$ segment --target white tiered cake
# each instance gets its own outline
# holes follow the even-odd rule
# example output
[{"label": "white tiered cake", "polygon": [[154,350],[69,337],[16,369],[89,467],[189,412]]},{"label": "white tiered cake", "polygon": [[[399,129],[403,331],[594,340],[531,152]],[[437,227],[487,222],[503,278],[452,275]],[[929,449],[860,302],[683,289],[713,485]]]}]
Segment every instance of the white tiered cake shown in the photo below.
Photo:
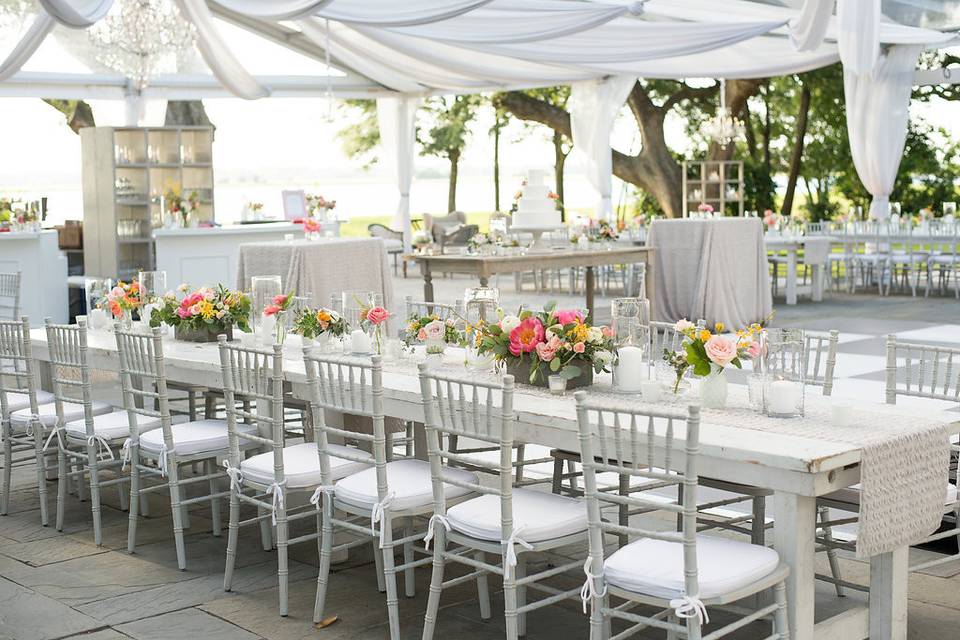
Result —
[{"label": "white tiered cake", "polygon": [[528,174],[526,184],[523,188],[512,223],[512,228],[529,230],[538,229],[552,230],[562,226],[561,216],[556,207],[556,202],[548,196],[552,193],[545,183],[545,172],[540,170],[531,170]]}]

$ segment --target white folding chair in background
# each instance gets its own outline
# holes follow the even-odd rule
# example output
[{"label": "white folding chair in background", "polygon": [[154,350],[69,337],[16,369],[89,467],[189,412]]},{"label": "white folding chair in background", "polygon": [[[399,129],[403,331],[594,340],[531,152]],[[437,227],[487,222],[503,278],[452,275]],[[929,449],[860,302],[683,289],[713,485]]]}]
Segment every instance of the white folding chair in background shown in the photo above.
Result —
[{"label": "white folding chair in background", "polygon": [[17,321],[20,319],[21,283],[21,272],[17,271],[12,273],[0,273],[0,320]]},{"label": "white folding chair in background", "polygon": [[[123,445],[125,463],[130,464],[130,507],[128,531],[128,552],[135,553],[140,508],[147,493],[169,491],[178,567],[182,570],[187,568],[184,531],[189,526],[188,507],[194,504],[209,503],[211,507],[213,536],[220,536],[220,503],[229,493],[221,490],[219,482],[227,476],[217,466],[217,457],[226,457],[228,450],[227,424],[224,420],[206,419],[173,424],[171,416],[161,330],[155,327],[149,334],[117,327],[115,333],[120,360],[128,440]],[[194,497],[187,497],[186,487],[206,482],[208,491]],[[203,474],[194,476],[183,475],[181,465],[202,464]]]},{"label": "white folding chair in background", "polygon": [[[434,636],[442,589],[477,578],[482,619],[491,616],[486,574],[502,575],[505,604],[506,638],[514,640],[526,633],[526,613],[575,596],[580,589],[558,589],[541,581],[578,567],[582,562],[569,562],[564,559],[535,574],[528,574],[526,560],[528,553],[547,552],[582,541],[586,528],[586,514],[583,501],[537,490],[514,487],[512,454],[514,446],[513,379],[511,375],[489,382],[441,374],[420,364],[421,395],[425,410],[428,448],[433,479],[433,516],[429,524],[428,540],[433,540],[433,570],[422,638],[428,640]],[[496,462],[479,461],[449,450],[443,442],[451,434],[496,445],[501,453]],[[448,477],[450,463],[465,463],[484,470],[494,480],[489,483]],[[444,581],[446,562],[458,562],[474,569],[471,573]],[[481,495],[452,505],[446,483]],[[547,596],[534,602],[527,602],[527,589],[545,592]],[[497,556],[500,562],[487,562],[487,555]]]},{"label": "white folding chair in background", "polygon": [[[44,454],[44,430],[38,418],[40,405],[53,403],[53,394],[37,389],[37,385],[29,333],[29,320],[25,317],[18,321],[0,321],[0,362],[5,362],[8,368],[0,372],[0,435],[3,447],[2,495],[0,499],[0,516],[8,513],[13,466],[24,466],[33,462],[36,466],[42,526],[48,526],[48,511],[46,481],[46,471],[47,461],[51,454]],[[17,430],[12,427],[11,414],[15,412],[26,412],[31,417],[26,422],[19,420]]]},{"label": "white folding chair in background", "polygon": [[[699,406],[693,405],[686,410],[653,410],[627,404],[611,409],[609,399],[592,398],[582,390],[575,393],[589,524],[589,554],[583,567],[586,578],[581,595],[585,606],[590,605],[590,639],[610,638],[613,619],[630,625],[612,637],[624,639],[645,628],[665,629],[668,638],[720,638],[756,620],[772,617],[772,633],[767,640],[788,640],[785,581],[790,571],[775,551],[761,545],[698,534],[698,503]],[[655,501],[641,494],[615,496],[597,489],[597,474],[607,472],[642,477],[684,486],[677,502]],[[682,518],[680,531],[668,531],[640,526],[611,524],[602,518],[602,507],[625,503],[649,516],[657,511]],[[729,610],[739,617],[721,628],[704,632],[709,620],[707,607],[722,608],[770,589],[774,594],[773,603],[755,607],[746,601]],[[604,534],[626,535],[635,540],[606,557]],[[659,611],[650,615],[630,611],[640,604],[656,607]],[[619,604],[611,604],[612,597],[624,600]]]}]

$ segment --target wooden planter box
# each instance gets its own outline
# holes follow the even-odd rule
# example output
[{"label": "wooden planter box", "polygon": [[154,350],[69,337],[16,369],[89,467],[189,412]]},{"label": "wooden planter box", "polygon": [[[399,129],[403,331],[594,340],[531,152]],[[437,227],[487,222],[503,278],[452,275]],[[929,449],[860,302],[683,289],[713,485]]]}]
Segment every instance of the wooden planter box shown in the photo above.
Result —
[{"label": "wooden planter box", "polygon": [[[523,363],[517,366],[507,366],[506,372],[513,375],[517,384],[522,384],[531,385],[538,387],[548,387],[548,376],[553,374],[541,367],[541,375],[532,383],[529,381],[530,377],[530,361],[526,359]],[[575,360],[570,363],[579,367],[581,371],[580,375],[575,378],[567,379],[567,390],[585,387],[592,385],[593,379],[593,365],[588,361]]]},{"label": "wooden planter box", "polygon": [[188,341],[205,343],[210,342],[217,342],[219,334],[226,334],[228,342],[233,340],[233,324],[224,328],[214,327],[201,329],[183,328],[179,326],[175,327],[175,339],[183,341]]}]

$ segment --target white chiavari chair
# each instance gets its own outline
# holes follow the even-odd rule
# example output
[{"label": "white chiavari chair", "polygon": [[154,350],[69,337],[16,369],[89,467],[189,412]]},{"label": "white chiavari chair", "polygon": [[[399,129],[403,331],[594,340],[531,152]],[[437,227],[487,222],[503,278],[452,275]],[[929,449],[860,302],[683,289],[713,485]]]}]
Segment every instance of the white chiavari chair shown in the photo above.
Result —
[{"label": "white chiavari chair", "polygon": [[462,325],[464,311],[462,303],[459,299],[452,304],[421,301],[414,300],[412,296],[405,296],[405,314],[404,319],[408,319],[414,315],[423,316],[434,316],[443,321],[451,319]]},{"label": "white chiavari chair", "polygon": [[[428,538],[434,541],[432,578],[422,638],[429,640],[434,634],[442,589],[476,578],[480,592],[481,618],[490,616],[486,574],[500,575],[504,578],[506,638],[514,640],[525,633],[526,613],[577,595],[577,589],[565,590],[542,584],[543,580],[579,566],[580,562],[561,562],[535,574],[528,574],[526,563],[527,552],[546,552],[581,541],[586,530],[586,515],[583,501],[542,491],[514,487],[512,455],[514,446],[513,375],[490,382],[442,374],[420,364],[421,396],[424,404],[429,454],[433,480],[433,511]],[[444,446],[445,437],[451,434],[496,445],[500,452],[499,460],[476,462]],[[447,478],[448,464],[470,462],[493,479],[490,483]],[[447,481],[463,490],[483,494],[453,505],[442,481]],[[464,576],[444,581],[444,572],[447,561],[464,564],[476,570]],[[527,589],[545,592],[547,597],[533,602],[527,602]],[[487,555],[498,557],[500,562],[487,562]]]},{"label": "white chiavari chair", "polygon": [[[227,423],[223,420],[205,419],[174,424],[172,420],[161,330],[157,327],[146,333],[117,326],[114,332],[119,354],[126,420],[124,424],[127,439],[123,444],[123,462],[130,467],[130,505],[128,531],[128,553],[135,553],[140,510],[145,506],[147,494],[168,490],[178,566],[182,571],[187,568],[184,531],[189,525],[188,509],[193,504],[210,503],[214,536],[220,536],[220,503],[228,494],[220,490],[218,482],[227,476],[217,468],[217,457],[226,457],[228,449]],[[188,498],[186,487],[206,482],[208,493]],[[203,474],[195,476],[185,476],[180,467],[196,463],[203,465]]]},{"label": "white chiavari chair", "polygon": [[0,273],[0,320],[17,321],[20,317],[21,285],[21,272],[18,271],[13,273]]},{"label": "white chiavari chair", "polygon": [[683,334],[675,329],[675,323],[658,321],[650,321],[649,325],[650,329],[650,348],[648,354],[648,360],[652,364],[662,359],[664,350],[672,352],[680,350],[684,338]]},{"label": "white chiavari chair", "polygon": [[925,249],[922,243],[914,240],[912,227],[891,226],[888,229],[888,237],[890,238],[888,267],[890,271],[887,289],[888,295],[892,285],[899,280],[904,286],[909,288],[913,297],[917,296],[917,289],[920,285],[921,279],[925,279],[926,290],[929,291],[931,276],[930,263],[931,255],[929,250]]},{"label": "white chiavari chair", "polygon": [[[899,399],[922,399],[930,401],[960,402],[960,349],[899,341],[895,335],[888,335],[886,344],[885,400],[887,404],[897,404]],[[949,526],[915,544],[920,545],[954,537],[960,545],[960,500],[957,489],[956,462],[960,452],[960,444],[952,440],[950,447],[950,463],[952,482],[948,482],[944,491],[944,521]],[[827,495],[818,499],[821,527],[830,527],[857,522],[857,517],[823,521],[828,515],[826,508],[855,513],[859,511],[860,484]],[[840,594],[843,586],[866,592],[866,587],[844,581],[836,564],[831,562],[831,576],[816,576],[836,585]],[[922,562],[909,567],[909,571],[917,571],[960,560],[960,552]],[[823,535],[817,541],[828,550],[841,548],[853,550],[856,542],[835,540],[831,536]]]},{"label": "white chiavari chair", "polygon": [[[380,356],[369,358],[314,354],[305,349],[304,358],[308,385],[311,390],[322,479],[314,499],[322,513],[322,543],[314,619],[321,622],[324,613],[334,535],[337,529],[360,537],[337,548],[373,543],[379,590],[385,591],[391,640],[400,638],[397,573],[403,572],[407,597],[415,596],[414,567],[429,564],[430,558],[416,559],[416,553],[427,553],[416,544],[424,537],[425,528],[414,529],[414,518],[431,516],[434,486],[453,502],[465,499],[471,492],[462,486],[477,482],[476,474],[462,469],[445,469],[442,480],[435,484],[427,461],[407,458],[388,460],[388,440],[384,426],[382,368]],[[362,434],[335,427],[327,422],[324,411],[369,417],[373,425],[372,433]],[[373,456],[355,449],[331,443],[331,439],[354,439],[372,448]],[[402,549],[403,562],[397,566],[394,555],[396,549]],[[399,538],[393,537],[397,526],[403,531]]]},{"label": "white chiavari chair", "polygon": [[[950,280],[952,276],[954,296],[960,300],[960,226],[955,225],[944,225],[941,229],[942,237],[938,243],[940,249],[935,249],[930,260],[930,268],[937,273],[937,283],[940,290],[945,293],[949,290]],[[932,272],[924,295],[929,296],[933,278]]]},{"label": "white chiavari chair", "polygon": [[[288,614],[288,551],[290,545],[318,539],[318,530],[290,539],[289,532],[290,522],[317,517],[311,505],[298,508],[287,506],[292,493],[311,493],[321,481],[320,467],[314,443],[287,444],[283,413],[284,391],[282,346],[276,344],[269,348],[251,348],[228,344],[226,336],[220,335],[219,346],[224,395],[226,402],[229,455],[224,465],[230,478],[230,511],[224,581],[224,590],[231,591],[233,582],[240,527],[259,523],[266,540],[270,540],[269,522],[276,527],[280,616]],[[258,516],[240,521],[241,504],[257,506]],[[244,454],[250,448],[264,451],[243,460]]]},{"label": "white chiavari chair", "polygon": [[[39,406],[53,402],[52,394],[39,390],[37,386],[29,334],[30,328],[28,319],[24,317],[18,321],[0,321],[0,362],[6,363],[7,368],[0,372],[0,435],[3,447],[3,482],[0,500],[0,515],[8,514],[12,470],[14,466],[23,466],[33,462],[36,466],[42,526],[48,526],[48,509],[45,471],[47,456],[43,451],[44,430],[38,419],[33,419],[39,412]],[[32,419],[25,424],[21,421],[16,431],[11,424],[11,414],[19,411],[27,411]]]},{"label": "white chiavari chair", "polygon": [[[764,546],[697,534],[698,501],[699,408],[654,411],[628,405],[611,409],[609,400],[591,399],[585,391],[576,392],[579,431],[589,523],[589,555],[583,567],[586,578],[581,594],[585,607],[590,604],[590,638],[594,640],[609,637],[612,619],[619,619],[631,625],[613,637],[622,639],[648,627],[666,630],[669,638],[720,638],[755,620],[773,617],[771,640],[788,639],[785,581],[789,570],[775,551]],[[597,490],[597,474],[607,472],[639,477],[684,486],[676,502],[653,500],[640,494],[617,496]],[[679,531],[664,531],[609,523],[602,518],[602,507],[624,503],[647,513],[659,511],[676,514],[683,521]],[[741,617],[705,635],[703,628],[709,621],[707,607],[727,605],[772,588],[775,602],[757,607],[739,607],[735,612]],[[635,540],[605,558],[604,534],[626,535]],[[629,611],[639,602],[660,609],[656,614],[645,615]],[[613,596],[625,601],[617,606],[610,603]]]},{"label": "white chiavari chair", "polygon": [[839,332],[831,329],[828,333],[804,332],[805,349],[807,354],[807,365],[804,375],[805,384],[820,387],[824,396],[832,396],[836,364],[837,352],[839,341]]}]

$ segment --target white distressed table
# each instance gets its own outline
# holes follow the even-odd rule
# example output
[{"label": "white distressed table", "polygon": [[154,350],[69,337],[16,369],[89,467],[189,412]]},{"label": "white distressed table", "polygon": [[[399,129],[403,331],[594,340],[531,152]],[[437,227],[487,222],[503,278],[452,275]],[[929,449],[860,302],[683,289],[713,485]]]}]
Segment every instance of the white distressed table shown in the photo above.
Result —
[{"label": "white distressed table", "polygon": [[[764,240],[767,251],[786,253],[786,264],[787,268],[785,297],[787,305],[797,305],[797,278],[798,252],[805,247],[808,238],[803,236],[789,236],[773,237],[767,236]],[[825,265],[820,263],[811,263],[811,298],[815,303],[823,300],[823,276],[821,272]],[[818,240],[824,237],[818,236]]]},{"label": "white distressed table", "polygon": [[[814,622],[815,497],[858,483],[860,450],[852,445],[705,423],[701,425],[700,473],[705,476],[774,490],[776,520],[774,528],[775,548],[791,569],[788,587],[791,640],[859,639],[900,640],[906,639],[907,603],[907,546],[871,558],[870,607],[856,606],[826,620]],[[575,451],[579,448],[575,406],[572,397],[544,399],[543,394],[526,392],[520,384],[513,400],[517,419],[516,433],[518,440]],[[165,339],[165,368],[170,379],[212,387],[222,385],[218,353],[216,344],[197,344]],[[385,415],[423,422],[419,383],[414,368],[386,366],[383,376]],[[120,368],[113,335],[103,332],[89,333],[88,358],[93,368],[116,371]],[[305,397],[305,374],[302,359],[295,344],[288,345],[283,369],[295,396]],[[45,330],[36,328],[31,334],[34,355],[42,364],[49,359]],[[960,421],[950,425],[950,434],[960,433]],[[682,454],[675,464],[683,466]],[[681,429],[675,437],[684,437]]]}]

